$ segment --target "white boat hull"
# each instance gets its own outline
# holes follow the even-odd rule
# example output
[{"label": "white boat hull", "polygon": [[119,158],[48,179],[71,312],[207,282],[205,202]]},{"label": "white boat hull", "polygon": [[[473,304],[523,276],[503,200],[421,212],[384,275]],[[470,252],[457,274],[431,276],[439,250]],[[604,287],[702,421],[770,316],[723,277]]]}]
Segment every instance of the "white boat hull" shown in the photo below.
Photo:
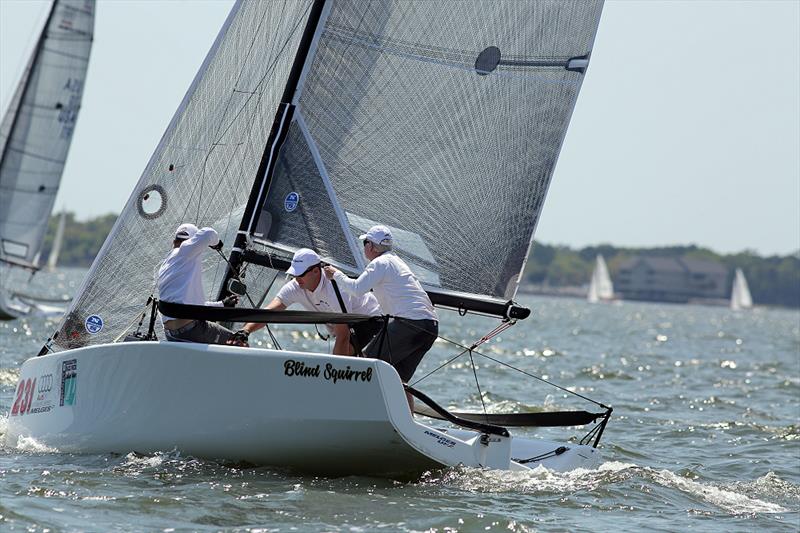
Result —
[{"label": "white boat hull", "polygon": [[[400,379],[394,369],[383,361],[316,354],[184,343],[131,342],[82,348],[29,359],[23,365],[7,427],[6,446],[16,446],[22,438],[33,438],[38,443],[67,453],[150,452],[176,449],[188,455],[202,458],[287,467],[295,470],[323,474],[407,474],[444,466],[460,465],[506,469],[526,469],[542,465],[558,470],[597,466],[600,460],[598,451],[588,446],[492,435],[488,438],[472,431],[436,429],[411,416]],[[524,465],[511,459],[543,455],[561,446],[570,448],[559,455]]]}]

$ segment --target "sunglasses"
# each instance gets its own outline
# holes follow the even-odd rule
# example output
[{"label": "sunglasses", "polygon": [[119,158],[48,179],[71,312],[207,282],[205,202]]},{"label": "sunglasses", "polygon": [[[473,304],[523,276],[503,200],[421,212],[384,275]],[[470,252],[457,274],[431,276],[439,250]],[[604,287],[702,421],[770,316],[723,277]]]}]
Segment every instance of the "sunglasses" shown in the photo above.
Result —
[{"label": "sunglasses", "polygon": [[302,278],[309,274],[311,272],[316,268],[320,268],[321,270],[321,266],[322,265],[318,264],[308,268],[306,271],[301,274],[292,277],[296,279],[298,278]]}]

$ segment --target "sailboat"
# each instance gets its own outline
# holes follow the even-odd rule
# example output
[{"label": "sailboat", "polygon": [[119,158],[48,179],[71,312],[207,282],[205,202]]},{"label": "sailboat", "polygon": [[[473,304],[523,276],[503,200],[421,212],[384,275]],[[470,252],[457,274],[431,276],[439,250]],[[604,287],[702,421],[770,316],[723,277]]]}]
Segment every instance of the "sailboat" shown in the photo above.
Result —
[{"label": "sailboat", "polygon": [[596,263],[593,271],[587,296],[587,300],[592,303],[611,300],[613,299],[614,295],[613,285],[604,259],[602,255],[598,254],[596,258]]},{"label": "sailboat", "polygon": [[741,268],[737,268],[735,272],[731,295],[730,304],[731,309],[734,310],[749,309],[753,307],[753,304],[748,284]]},{"label": "sailboat", "polygon": [[36,305],[15,295],[27,284],[19,273],[24,270],[34,273],[40,268],[38,262],[45,233],[58,189],[80,108],[93,37],[95,0],[54,0],[38,40],[0,125],[0,247],[0,319],[12,319],[36,310]]},{"label": "sailboat", "polygon": [[[558,154],[587,68],[603,2],[572,1],[428,2],[347,0],[300,0],[293,2],[236,2],[63,320],[38,355],[23,362],[6,433],[6,445],[15,446],[23,436],[65,452],[85,453],[172,450],[197,457],[273,465],[322,474],[403,474],[456,465],[513,470],[590,468],[601,461],[597,447],[613,409],[563,387],[564,392],[594,404],[592,410],[513,414],[449,412],[416,383],[403,384],[394,368],[381,360],[275,349],[164,342],[155,307],[169,316],[237,323],[352,323],[385,319],[359,315],[259,310],[248,302],[262,302],[296,249],[306,246],[346,273],[357,275],[366,264],[357,235],[378,221],[392,229],[396,253],[409,264],[438,308],[497,317],[499,325],[455,357],[485,357],[479,345],[531,314],[514,299]],[[204,254],[204,276],[210,299],[239,291],[244,307],[228,309],[156,301],[153,273],[170,248],[175,226],[187,220],[216,228],[231,247],[230,258]],[[570,442],[524,437],[508,429],[516,427],[589,426],[583,438]],[[411,414],[406,392],[418,399]]]},{"label": "sailboat", "polygon": [[59,216],[58,226],[57,227],[56,232],[48,259],[47,266],[48,271],[52,272],[55,271],[60,253],[63,242],[66,220],[66,210],[62,210]]}]

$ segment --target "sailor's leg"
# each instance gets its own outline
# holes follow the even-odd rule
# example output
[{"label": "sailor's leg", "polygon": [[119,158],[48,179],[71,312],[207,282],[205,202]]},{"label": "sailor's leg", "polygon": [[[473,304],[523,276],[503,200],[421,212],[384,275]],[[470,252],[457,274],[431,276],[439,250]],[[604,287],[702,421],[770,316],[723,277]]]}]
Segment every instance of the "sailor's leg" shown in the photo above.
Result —
[{"label": "sailor's leg", "polygon": [[171,341],[176,341],[191,342],[207,344],[225,344],[232,336],[233,332],[215,323],[202,320],[196,320],[190,324],[176,330],[167,331],[167,339]]}]

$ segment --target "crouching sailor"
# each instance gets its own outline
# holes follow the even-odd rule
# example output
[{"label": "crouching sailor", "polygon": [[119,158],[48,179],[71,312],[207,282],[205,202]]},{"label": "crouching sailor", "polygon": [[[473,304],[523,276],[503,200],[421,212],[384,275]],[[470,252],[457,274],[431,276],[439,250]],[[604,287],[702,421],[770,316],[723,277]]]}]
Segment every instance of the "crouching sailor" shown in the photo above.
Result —
[{"label": "crouching sailor", "polygon": [[[219,306],[234,307],[238,301],[238,297],[234,295],[228,297],[221,301],[206,301],[202,281],[202,254],[209,247],[219,251],[223,244],[215,230],[209,227],[199,229],[193,224],[185,223],[178,226],[173,242],[173,248],[160,267],[157,274],[157,282],[159,297],[161,301],[195,305]],[[161,315],[167,340],[211,344],[225,344],[232,337],[233,332],[215,323],[203,320],[177,319]]]},{"label": "crouching sailor", "polygon": [[[350,313],[376,316],[381,314],[378,302],[373,294],[368,293],[358,296],[347,293],[337,293],[332,281],[323,276],[321,259],[316,252],[307,248],[302,248],[296,251],[287,272],[293,278],[281,288],[274,299],[264,309],[278,311],[283,310],[294,304],[298,304],[308,311],[314,311],[336,313]],[[381,328],[380,322],[363,322],[354,325],[352,330],[345,324],[326,325],[330,333],[335,336],[333,355],[352,355],[359,352],[375,335]],[[241,330],[237,331],[232,343],[247,340],[250,333],[264,327],[262,323],[248,323]]]},{"label": "crouching sailor", "polygon": [[[366,356],[383,359],[393,365],[404,383],[410,380],[425,353],[430,349],[438,335],[438,316],[427,294],[406,263],[392,252],[392,235],[387,227],[377,224],[358,239],[363,240],[365,257],[370,261],[361,275],[353,281],[332,266],[325,266],[325,273],[327,277],[335,280],[342,290],[359,296],[373,290],[383,312],[393,317],[387,326],[386,334],[380,333],[365,351]],[[410,406],[412,401],[409,395]]]}]

